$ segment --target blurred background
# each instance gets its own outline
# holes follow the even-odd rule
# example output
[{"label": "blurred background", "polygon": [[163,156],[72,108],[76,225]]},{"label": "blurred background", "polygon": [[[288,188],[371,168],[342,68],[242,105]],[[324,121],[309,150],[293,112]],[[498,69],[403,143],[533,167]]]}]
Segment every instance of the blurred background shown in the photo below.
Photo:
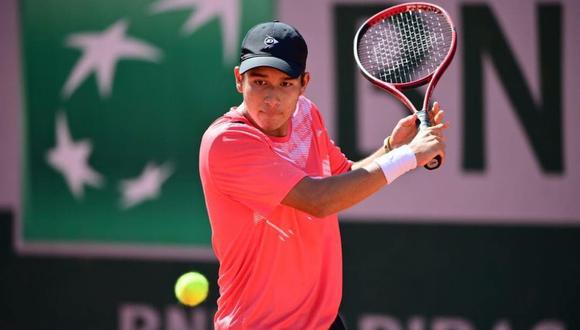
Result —
[{"label": "blurred background", "polygon": [[[319,106],[333,138],[350,159],[358,159],[376,149],[407,110],[391,96],[373,87],[358,74],[351,43],[359,25],[371,15],[398,2],[329,0],[129,0],[123,1],[103,0],[1,0],[0,13],[0,329],[211,329],[217,296],[217,263],[211,249],[211,235],[198,176],[198,148],[202,133],[214,119],[242,101],[234,86],[233,67],[239,63],[238,48],[245,31],[260,22],[278,18],[299,28],[309,46],[308,68],[313,77],[306,94]],[[580,1],[451,0],[434,2],[449,11],[458,31],[458,49],[454,61],[436,88],[434,98],[440,102],[450,123],[446,165],[437,171],[415,170],[359,205],[340,214],[344,261],[344,293],[341,310],[350,329],[384,330],[549,330],[580,329],[580,153],[579,142],[580,102],[580,42]],[[194,309],[180,306],[172,294],[176,277],[189,270],[202,271],[211,281],[209,300]],[[409,95],[419,101],[420,92]]]}]

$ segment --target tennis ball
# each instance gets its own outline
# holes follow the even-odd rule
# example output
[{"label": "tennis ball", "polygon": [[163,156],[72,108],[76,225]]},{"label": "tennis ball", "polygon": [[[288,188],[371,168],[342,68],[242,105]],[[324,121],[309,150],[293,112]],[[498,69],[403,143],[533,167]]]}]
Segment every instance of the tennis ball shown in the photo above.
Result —
[{"label": "tennis ball", "polygon": [[175,294],[178,300],[183,304],[192,307],[197,305],[204,301],[208,295],[209,283],[205,276],[197,272],[189,272],[180,276],[176,282],[175,287]]}]

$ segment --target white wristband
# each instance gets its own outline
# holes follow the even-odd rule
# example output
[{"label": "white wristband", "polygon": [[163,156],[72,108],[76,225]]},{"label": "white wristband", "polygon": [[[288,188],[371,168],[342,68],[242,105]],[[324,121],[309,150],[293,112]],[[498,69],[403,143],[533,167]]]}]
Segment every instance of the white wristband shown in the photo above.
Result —
[{"label": "white wristband", "polygon": [[411,170],[416,168],[417,164],[415,154],[408,145],[404,145],[379,157],[374,160],[380,167],[387,181],[387,184],[391,184],[398,177]]}]

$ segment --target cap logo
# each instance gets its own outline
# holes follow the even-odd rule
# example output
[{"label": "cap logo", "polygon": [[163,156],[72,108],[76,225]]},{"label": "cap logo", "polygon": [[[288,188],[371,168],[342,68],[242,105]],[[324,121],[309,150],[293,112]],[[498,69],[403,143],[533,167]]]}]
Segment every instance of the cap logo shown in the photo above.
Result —
[{"label": "cap logo", "polygon": [[273,46],[273,45],[278,43],[278,41],[274,38],[270,36],[267,36],[264,40],[264,44],[267,46]]}]

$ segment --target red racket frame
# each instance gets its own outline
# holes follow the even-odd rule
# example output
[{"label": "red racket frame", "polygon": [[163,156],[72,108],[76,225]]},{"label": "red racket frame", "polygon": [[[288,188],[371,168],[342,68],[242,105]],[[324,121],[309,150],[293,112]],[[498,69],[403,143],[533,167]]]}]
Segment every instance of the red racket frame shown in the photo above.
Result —
[{"label": "red racket frame", "polygon": [[[438,6],[429,3],[421,2],[413,2],[400,4],[386,9],[372,16],[363,23],[357,32],[354,39],[354,52],[355,60],[364,77],[375,85],[397,97],[412,113],[417,113],[420,122],[419,126],[421,129],[431,126],[428,111],[432,93],[441,76],[445,71],[451,62],[455,54],[457,39],[455,27],[450,17],[444,9]],[[410,82],[402,83],[388,83],[376,78],[367,71],[361,63],[358,54],[358,47],[360,36],[378,21],[403,12],[416,11],[418,10],[434,11],[442,14],[448,22],[451,28],[451,43],[450,48],[443,61],[435,71],[422,78]],[[402,90],[423,85],[429,82],[429,85],[426,91],[421,111],[420,112],[402,92]],[[432,171],[441,165],[442,159],[439,154],[424,167]]]}]

